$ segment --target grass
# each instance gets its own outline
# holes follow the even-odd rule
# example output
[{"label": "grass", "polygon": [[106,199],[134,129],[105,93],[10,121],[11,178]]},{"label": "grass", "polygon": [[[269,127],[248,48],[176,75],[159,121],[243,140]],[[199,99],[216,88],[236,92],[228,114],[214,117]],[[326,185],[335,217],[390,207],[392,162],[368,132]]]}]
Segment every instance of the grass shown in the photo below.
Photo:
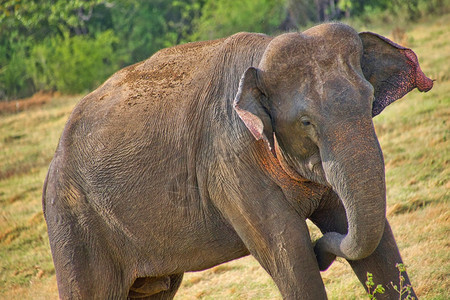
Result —
[{"label": "grass", "polygon": [[[15,114],[0,115],[0,171],[0,298],[34,298],[42,288],[34,290],[34,286],[55,281],[54,276],[54,270],[49,251],[49,246],[45,223],[43,217],[41,203],[41,190],[48,166],[55,149],[58,139],[65,122],[77,99],[73,97],[59,97],[39,109],[35,108]],[[56,285],[52,283],[55,287],[51,294],[56,295]]]},{"label": "grass", "polygon": [[[437,80],[432,91],[426,94],[414,92],[386,109],[381,115],[375,118],[376,128],[385,157],[388,198],[388,216],[414,287],[419,297],[423,299],[450,299],[450,246],[449,242],[450,222],[450,152],[450,26],[450,15],[439,16],[396,30],[402,32],[402,38],[419,56],[423,70],[430,77]],[[56,281],[41,206],[41,189],[47,169],[65,122],[79,97],[57,96],[49,103],[13,114],[0,114],[0,299],[57,299]],[[280,295],[270,278],[251,256],[204,271],[186,274],[176,299],[280,299]],[[322,274],[330,299],[358,299],[367,298],[362,287],[346,262],[338,258],[331,268]],[[371,27],[370,30],[389,36],[393,33],[384,25],[379,29]],[[319,236],[318,230],[311,225],[312,237]],[[357,27],[361,30],[370,29]]]}]

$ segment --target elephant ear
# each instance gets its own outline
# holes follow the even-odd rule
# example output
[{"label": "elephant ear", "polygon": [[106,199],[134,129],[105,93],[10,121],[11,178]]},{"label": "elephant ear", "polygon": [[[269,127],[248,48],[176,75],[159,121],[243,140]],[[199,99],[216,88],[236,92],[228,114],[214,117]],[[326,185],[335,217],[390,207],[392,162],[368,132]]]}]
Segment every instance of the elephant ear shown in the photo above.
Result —
[{"label": "elephant ear", "polygon": [[433,81],[425,76],[420,67],[418,61],[416,54],[410,49],[401,46],[380,35],[369,32],[363,32],[359,34],[362,41],[363,47],[363,56],[361,61],[361,65],[364,76],[374,86],[374,99],[372,111],[372,115],[376,116],[387,106],[396,100],[401,98],[416,87],[423,92],[429,91],[433,86]]},{"label": "elephant ear", "polygon": [[234,108],[240,118],[255,138],[257,140],[264,140],[268,145],[271,151],[273,152],[273,130],[270,116],[267,109],[263,104],[265,98],[264,94],[258,86],[257,75],[258,69],[251,67],[245,71],[240,80],[238,91],[234,100]]}]

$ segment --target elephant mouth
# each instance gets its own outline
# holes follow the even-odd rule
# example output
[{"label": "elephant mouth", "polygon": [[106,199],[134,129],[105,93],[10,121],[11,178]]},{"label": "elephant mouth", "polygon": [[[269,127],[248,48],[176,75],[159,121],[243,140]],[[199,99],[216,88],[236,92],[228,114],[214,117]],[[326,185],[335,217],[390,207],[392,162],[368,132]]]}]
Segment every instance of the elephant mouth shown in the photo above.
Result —
[{"label": "elephant mouth", "polygon": [[329,182],[326,179],[325,173],[322,165],[322,161],[319,154],[314,154],[308,159],[307,166],[308,169],[306,174],[305,175],[309,176],[309,179],[315,182],[325,185],[330,186]]},{"label": "elephant mouth", "polygon": [[322,164],[320,156],[321,155],[315,154],[308,159],[308,161],[307,165],[310,171],[315,172],[315,169],[323,167],[322,166]]},{"label": "elephant mouth", "polygon": [[316,153],[305,159],[301,159],[296,157],[287,156],[287,163],[301,176],[307,179],[312,181],[323,185],[330,186],[330,185],[326,179],[325,173],[323,168],[321,159],[320,154]]},{"label": "elephant mouth", "polygon": [[322,164],[320,153],[318,151],[314,153],[308,157],[304,158],[297,156],[291,155],[285,151],[279,146],[277,138],[274,133],[274,145],[276,154],[281,165],[288,175],[294,178],[300,178],[309,180],[323,185],[330,186],[330,185],[326,179],[325,173]]}]

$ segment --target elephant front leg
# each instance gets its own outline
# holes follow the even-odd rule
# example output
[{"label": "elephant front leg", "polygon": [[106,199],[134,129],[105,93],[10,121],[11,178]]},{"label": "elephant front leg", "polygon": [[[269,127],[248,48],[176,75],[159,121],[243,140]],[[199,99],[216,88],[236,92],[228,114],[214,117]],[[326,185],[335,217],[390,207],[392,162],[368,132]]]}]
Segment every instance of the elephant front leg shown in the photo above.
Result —
[{"label": "elephant front leg", "polygon": [[[376,286],[380,283],[385,289],[384,294],[376,294],[376,299],[407,299],[408,293],[403,294],[401,298],[399,297],[399,293],[394,289],[393,285],[400,286],[399,277],[399,271],[396,265],[403,263],[395,240],[387,219],[382,238],[376,250],[369,256],[360,260],[348,261],[353,270],[366,290],[367,273],[373,274],[373,280]],[[337,232],[343,234],[347,234],[347,220],[344,208],[336,194],[331,191],[322,201],[322,207],[315,212],[310,218],[319,228],[323,233],[330,232]],[[403,286],[411,286],[410,280],[405,271],[400,274],[404,277]],[[320,269],[326,269],[333,261],[327,258],[325,263],[326,267]],[[411,287],[409,295],[417,299],[414,291]]]},{"label": "elephant front leg", "polygon": [[265,188],[264,192],[255,193],[253,198],[245,194],[230,200],[219,208],[223,213],[225,217],[240,237],[249,251],[274,280],[279,289],[283,299],[326,299],[326,294],[312,247],[310,237],[305,218],[300,216],[287,201],[280,190],[268,192],[270,190]]},{"label": "elephant front leg", "polygon": [[[381,241],[374,253],[365,259],[354,261],[348,261],[361,283],[364,285],[367,278],[367,274],[368,272],[372,274],[375,285],[381,284],[385,289],[384,294],[377,294],[376,299],[407,299],[408,295],[417,299],[417,297],[412,287],[406,271],[402,271],[397,268],[397,264],[403,264],[402,259],[400,254],[388,221],[386,221],[384,233]],[[400,292],[394,289],[394,285],[396,285],[399,291],[400,286],[406,287],[410,287],[409,292],[404,291],[400,298]],[[402,282],[400,282],[400,274],[403,278]]]}]

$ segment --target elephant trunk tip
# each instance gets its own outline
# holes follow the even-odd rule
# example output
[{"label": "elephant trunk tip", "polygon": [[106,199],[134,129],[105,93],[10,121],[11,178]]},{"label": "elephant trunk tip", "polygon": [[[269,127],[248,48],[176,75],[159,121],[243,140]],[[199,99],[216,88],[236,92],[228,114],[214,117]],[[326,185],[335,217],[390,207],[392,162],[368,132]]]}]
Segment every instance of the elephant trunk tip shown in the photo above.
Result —
[{"label": "elephant trunk tip", "polygon": [[384,231],[384,225],[383,228],[379,228],[373,232],[369,233],[364,237],[358,236],[351,232],[345,235],[335,232],[329,232],[324,234],[317,242],[314,248],[320,271],[326,270],[331,264],[337,256],[350,260],[358,260],[363,259],[371,255],[375,251],[378,246]]}]

